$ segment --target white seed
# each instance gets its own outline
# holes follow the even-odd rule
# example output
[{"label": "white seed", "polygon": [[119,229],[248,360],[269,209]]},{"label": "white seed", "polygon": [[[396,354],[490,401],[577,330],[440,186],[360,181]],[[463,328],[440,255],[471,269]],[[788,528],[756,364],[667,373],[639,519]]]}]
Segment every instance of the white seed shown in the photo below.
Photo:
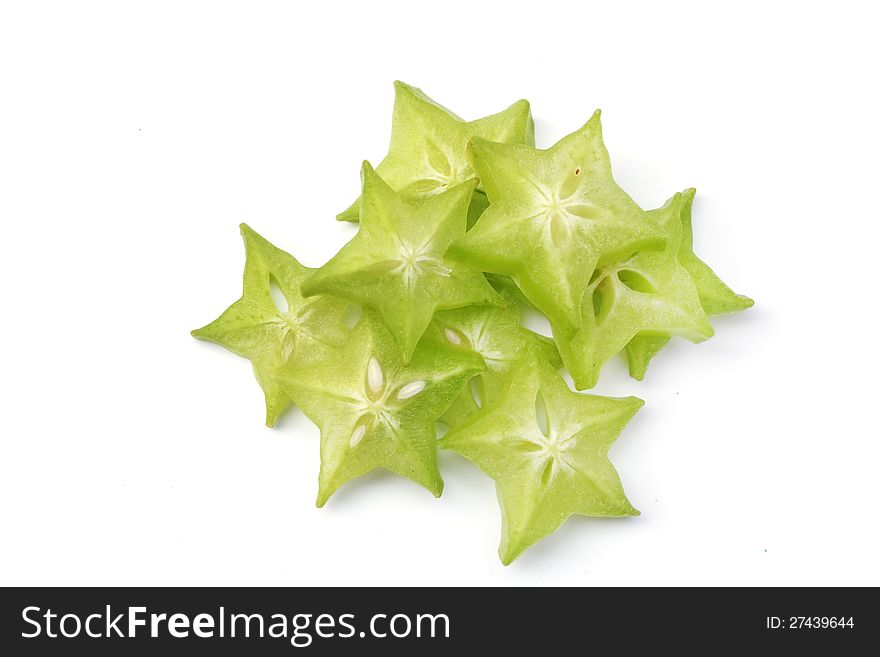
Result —
[{"label": "white seed", "polygon": [[421,380],[417,380],[406,384],[402,387],[400,389],[397,394],[397,399],[402,401],[410,398],[416,395],[425,389],[426,385],[426,382]]},{"label": "white seed", "polygon": [[367,383],[371,392],[376,394],[381,393],[384,387],[384,375],[381,366],[375,357],[371,357],[367,369]]},{"label": "white seed", "polygon": [[444,328],[444,334],[447,340],[451,343],[455,345],[461,345],[462,341],[460,337],[456,332],[449,328]]},{"label": "white seed", "polygon": [[355,428],[350,438],[349,445],[352,448],[356,447],[363,439],[366,432],[366,425],[362,424]]}]

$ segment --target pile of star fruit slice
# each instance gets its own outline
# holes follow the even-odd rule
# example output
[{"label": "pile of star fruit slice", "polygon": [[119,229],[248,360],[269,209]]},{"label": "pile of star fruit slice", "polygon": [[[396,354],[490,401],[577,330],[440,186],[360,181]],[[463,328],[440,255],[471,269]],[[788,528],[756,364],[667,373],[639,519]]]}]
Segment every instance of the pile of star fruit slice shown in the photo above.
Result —
[{"label": "pile of star fruit slice", "polygon": [[[497,482],[502,514],[501,562],[507,564],[533,544],[555,531],[571,513],[603,518],[636,515],[607,456],[610,446],[644,402],[636,398],[611,398],[572,392],[559,370],[566,368],[578,390],[594,387],[604,364],[619,353],[627,358],[631,375],[641,380],[650,360],[676,335],[697,343],[713,335],[709,316],[746,309],[753,301],[732,292],[693,252],[691,218],[694,190],[677,193],[661,208],[644,212],[614,181],[597,111],[584,126],[546,150],[534,148],[534,125],[525,99],[496,114],[468,123],[409,85],[397,82],[390,151],[376,168],[362,164],[362,196],[336,218],[359,223],[356,235],[324,266],[311,270],[243,224],[246,258],[243,296],[212,323],[192,333],[250,359],[266,400],[266,422],[270,427],[288,407],[295,405],[321,429],[318,507],[344,483],[380,466],[415,481],[439,497],[443,486],[437,459],[437,447],[460,453]],[[530,308],[545,314],[552,328],[553,340],[523,328],[523,313]],[[360,318],[351,329],[346,319],[353,306],[361,308]],[[437,423],[449,428],[438,443]]]}]

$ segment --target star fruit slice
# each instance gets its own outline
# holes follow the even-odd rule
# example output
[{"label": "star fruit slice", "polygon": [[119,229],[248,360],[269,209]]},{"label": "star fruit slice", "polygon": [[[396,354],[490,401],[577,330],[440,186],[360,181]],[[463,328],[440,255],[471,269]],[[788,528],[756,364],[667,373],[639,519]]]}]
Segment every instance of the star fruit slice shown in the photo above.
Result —
[{"label": "star fruit slice", "polygon": [[471,379],[439,420],[450,427],[456,426],[475,413],[498,398],[511,373],[530,350],[557,369],[563,365],[555,344],[552,340],[525,328],[522,324],[522,306],[519,293],[512,281],[496,283],[492,282],[507,303],[507,307],[474,306],[437,313],[424,338],[451,348],[478,354],[484,361],[484,370]]},{"label": "star fruit slice", "polygon": [[677,257],[683,227],[679,219],[683,199],[681,194],[677,194],[652,216],[663,231],[666,244],[665,249],[641,251],[623,259],[602,265],[595,270],[586,292],[581,327],[572,333],[550,323],[561,355],[577,389],[591,388],[597,383],[601,369],[607,361],[625,348],[636,335],[676,335],[698,342],[711,337],[714,331],[700,303],[696,287]]},{"label": "star fruit slice", "polygon": [[405,365],[393,338],[375,312],[366,310],[343,348],[330,359],[284,370],[277,379],[286,392],[321,431],[321,460],[317,506],[321,507],[341,485],[378,467],[382,467],[416,482],[438,497],[442,493],[443,483],[438,469],[435,422],[467,382],[482,367],[478,357],[424,342],[415,350],[409,366]]},{"label": "star fruit slice", "polygon": [[474,463],[497,483],[502,514],[502,537],[498,555],[506,566],[529,547],[552,533],[573,513],[597,518],[639,515],[626,498],[619,477],[606,455],[612,443],[644,402],[636,398],[608,398],[572,392],[558,373],[542,359],[531,356],[523,359],[509,378],[508,385],[497,400],[445,435],[440,441],[441,447],[455,451]]},{"label": "star fruit slice", "polygon": [[461,263],[447,260],[444,254],[452,241],[464,234],[467,206],[476,181],[471,180],[429,197],[413,198],[396,192],[365,162],[363,168],[363,203],[359,232],[337,254],[302,284],[304,295],[327,294],[338,296],[378,311],[402,350],[404,359],[408,361],[436,311],[463,307],[473,304],[503,305],[503,301],[479,271]]},{"label": "star fruit slice", "polygon": [[640,250],[663,247],[662,233],[651,219],[613,180],[609,158],[602,139],[599,111],[583,127],[544,151],[520,144],[500,144],[477,138],[470,142],[474,165],[491,203],[472,229],[451,246],[450,256],[486,271],[511,276],[529,300],[554,323],[574,329],[580,326],[582,300],[596,266]]},{"label": "star fruit slice", "polygon": [[[255,375],[265,395],[267,426],[273,426],[282,412],[290,406],[290,399],[273,378],[279,367],[328,357],[333,348],[341,346],[349,332],[343,320],[349,303],[336,298],[321,296],[305,299],[300,293],[300,284],[313,270],[302,265],[292,256],[274,246],[243,223],[240,227],[246,251],[242,296],[209,325],[191,332],[194,337],[216,343],[251,361]],[[281,292],[288,307],[281,310],[272,296],[273,284]]]},{"label": "star fruit slice", "polygon": [[[713,270],[693,252],[692,206],[696,190],[691,188],[683,191],[680,217],[682,228],[682,237],[678,253],[678,260],[691,277],[696,287],[702,307],[708,316],[733,313],[749,308],[754,304],[752,299],[735,293],[715,274]],[[670,340],[672,336],[657,336],[641,334],[633,338],[626,346],[626,352],[630,375],[638,380],[642,380],[650,361]]]},{"label": "star fruit slice", "polygon": [[[394,190],[418,196],[429,196],[476,178],[466,153],[469,140],[476,136],[499,142],[510,142],[534,144],[534,126],[528,101],[519,100],[501,112],[468,123],[434,101],[417,88],[396,80],[391,142],[388,153],[375,169]],[[484,193],[479,188],[471,201],[469,212],[469,226],[488,204]],[[336,217],[339,221],[359,221],[360,198]]]}]

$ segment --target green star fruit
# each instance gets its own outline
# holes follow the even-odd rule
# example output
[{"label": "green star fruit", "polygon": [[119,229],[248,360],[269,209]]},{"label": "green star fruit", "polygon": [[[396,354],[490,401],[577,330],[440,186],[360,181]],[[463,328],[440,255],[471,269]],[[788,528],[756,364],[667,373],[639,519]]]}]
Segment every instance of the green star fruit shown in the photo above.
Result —
[{"label": "green star fruit", "polygon": [[502,533],[499,555],[505,565],[509,564],[526,549],[552,533],[572,514],[594,517],[614,517],[639,515],[626,497],[618,475],[606,455],[612,443],[644,402],[636,398],[608,398],[572,392],[558,373],[543,360],[532,355],[521,360],[498,399],[446,434],[440,441],[441,447],[455,451],[474,463],[496,482],[502,514]]},{"label": "green star fruit", "polygon": [[651,213],[653,218],[662,229],[666,245],[665,249],[640,251],[628,257],[601,265],[594,271],[585,294],[580,328],[572,332],[551,323],[561,356],[572,377],[576,388],[581,389],[594,387],[604,364],[623,349],[637,335],[665,336],[677,335],[698,343],[714,335],[711,324],[701,305],[697,289],[687,271],[679,262],[677,256],[682,236],[682,226],[679,216],[683,200],[682,195],[677,193],[662,209]]},{"label": "green star fruit", "polygon": [[[391,141],[388,153],[375,169],[378,173],[394,190],[417,196],[429,196],[477,178],[467,156],[467,147],[471,138],[476,136],[499,142],[534,144],[534,126],[528,101],[519,100],[501,112],[468,123],[431,99],[419,89],[398,81],[395,84],[395,100],[393,112]],[[482,190],[478,189],[471,201],[469,209],[469,226],[489,204]],[[355,222],[359,220],[360,204],[359,198],[346,210],[336,216],[338,220]]]},{"label": "green star fruit", "polygon": [[552,340],[525,328],[522,324],[522,305],[518,291],[512,281],[501,281],[498,276],[490,280],[508,304],[504,307],[474,306],[437,313],[424,338],[454,349],[475,353],[482,358],[484,365],[483,371],[471,379],[444,414],[440,417],[440,421],[450,427],[456,426],[486,405],[491,404],[499,396],[511,373],[530,350],[557,369],[563,365],[555,344]]},{"label": "green star fruit", "polygon": [[[708,316],[733,313],[749,308],[754,304],[752,299],[735,293],[716,275],[708,265],[695,255],[693,248],[692,208],[696,190],[691,188],[683,191],[680,215],[682,230],[682,237],[678,252],[678,260],[691,277],[696,287],[702,307]],[[643,379],[649,362],[670,340],[671,336],[639,334],[626,345],[626,352],[630,375],[639,380]]]},{"label": "green star fruit", "polygon": [[[274,246],[243,223],[240,227],[246,251],[242,296],[209,325],[191,332],[194,337],[216,343],[251,361],[255,375],[264,393],[266,408],[266,424],[271,427],[292,402],[273,376],[280,367],[326,358],[334,348],[341,346],[349,332],[343,320],[349,303],[336,298],[320,296],[305,299],[300,292],[300,284],[313,270],[302,265],[292,256]],[[271,294],[274,284],[286,300],[287,308],[280,310]]]},{"label": "green star fruit", "polygon": [[580,326],[582,301],[595,267],[641,250],[663,247],[662,232],[651,219],[613,180],[609,158],[602,139],[599,111],[581,128],[545,151],[521,144],[501,144],[478,138],[472,139],[470,151],[475,169],[487,193],[490,205],[470,231],[451,246],[450,256],[486,271],[511,276],[529,300],[554,323],[572,330]]},{"label": "green star fruit", "polygon": [[472,180],[427,197],[417,198],[395,192],[366,161],[363,167],[363,188],[361,218],[358,234],[328,262],[312,274],[301,286],[304,295],[331,294],[378,311],[402,350],[404,361],[408,361],[435,312],[479,304],[503,305],[503,301],[480,271],[462,263],[449,260],[444,256],[450,244],[465,233],[468,203],[476,183]]},{"label": "green star fruit", "polygon": [[285,391],[321,430],[321,460],[317,506],[321,507],[342,484],[380,467],[412,480],[439,497],[443,484],[438,468],[435,422],[459,393],[467,381],[481,370],[480,358],[425,341],[417,347],[409,364],[405,364],[394,339],[379,317],[366,309],[346,344],[328,360],[284,369],[276,378]]}]

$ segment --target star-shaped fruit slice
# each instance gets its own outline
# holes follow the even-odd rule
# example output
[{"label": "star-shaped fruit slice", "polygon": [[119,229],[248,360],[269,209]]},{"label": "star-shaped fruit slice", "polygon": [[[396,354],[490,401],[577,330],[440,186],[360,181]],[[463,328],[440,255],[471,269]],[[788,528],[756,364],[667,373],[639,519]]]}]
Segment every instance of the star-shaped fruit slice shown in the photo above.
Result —
[{"label": "star-shaped fruit slice", "polygon": [[[476,178],[467,156],[467,147],[471,138],[476,136],[499,142],[534,144],[534,126],[528,101],[520,100],[501,112],[468,123],[431,99],[419,89],[398,81],[395,84],[395,100],[393,112],[391,141],[388,153],[376,168],[380,176],[395,190],[417,196],[429,196]],[[479,189],[474,195],[469,212],[470,226],[488,204],[484,193]],[[336,218],[342,221],[359,221],[360,198]]]},{"label": "star-shaped fruit slice", "polygon": [[683,230],[679,218],[683,195],[677,194],[661,209],[652,213],[653,218],[662,229],[666,245],[665,249],[640,251],[628,257],[601,265],[594,271],[585,295],[580,329],[568,333],[564,327],[553,326],[554,334],[562,358],[572,377],[576,388],[581,389],[594,387],[604,364],[623,349],[637,335],[676,335],[698,342],[711,337],[714,331],[700,303],[696,287],[677,257]]},{"label": "star-shaped fruit slice", "polygon": [[542,359],[527,357],[510,377],[508,385],[497,400],[445,435],[440,442],[441,447],[457,452],[475,464],[497,483],[502,513],[502,537],[498,555],[506,566],[526,549],[553,532],[573,513],[597,518],[639,515],[626,497],[617,473],[607,457],[607,452],[618,435],[644,402],[636,398],[608,398],[572,392],[558,373]]},{"label": "star-shaped fruit slice", "polygon": [[458,308],[474,304],[504,304],[481,272],[465,264],[449,260],[444,255],[452,241],[464,234],[468,202],[476,183],[472,180],[430,197],[414,198],[396,192],[365,162],[363,168],[363,188],[361,220],[358,234],[329,261],[302,284],[304,295],[323,294],[335,295],[377,310],[400,346],[405,362],[410,357],[436,311]]},{"label": "star-shaped fruit slice", "polygon": [[[682,228],[682,236],[678,254],[678,260],[691,277],[696,287],[702,307],[708,316],[733,313],[749,308],[754,304],[752,299],[735,293],[715,274],[713,270],[693,252],[692,206],[696,190],[691,188],[683,191],[680,217]],[[643,378],[649,362],[670,340],[671,336],[640,335],[635,336],[626,347],[626,352],[630,374],[639,381]]]},{"label": "star-shaped fruit slice", "polygon": [[[266,424],[271,427],[290,404],[290,399],[273,378],[279,367],[326,358],[332,349],[344,343],[348,330],[343,320],[349,303],[336,298],[320,296],[305,299],[300,292],[300,284],[313,270],[302,265],[292,256],[274,246],[243,223],[240,228],[246,251],[242,296],[209,325],[191,332],[194,337],[214,342],[251,361],[257,379],[264,393],[266,406]],[[273,285],[284,298],[276,301],[272,293]]]},{"label": "star-shaped fruit slice", "polygon": [[520,294],[511,280],[501,281],[495,276],[493,284],[507,303],[506,307],[474,306],[437,313],[424,338],[452,349],[475,353],[483,359],[484,370],[471,379],[439,420],[452,428],[498,398],[511,373],[530,350],[557,369],[563,365],[554,341],[522,326],[522,304]]},{"label": "star-shaped fruit slice", "polygon": [[438,468],[435,423],[468,380],[482,368],[478,357],[424,342],[415,351],[409,365],[405,365],[393,338],[381,320],[372,311],[366,310],[343,348],[328,360],[285,369],[278,379],[286,392],[321,431],[321,461],[317,506],[322,506],[341,485],[378,467],[382,467],[418,483],[437,496],[441,495],[443,484]]},{"label": "star-shaped fruit slice", "polygon": [[597,112],[582,128],[544,151],[523,144],[500,144],[477,138],[471,141],[471,151],[475,169],[491,203],[471,230],[451,246],[450,255],[485,271],[509,275],[514,279],[527,298],[554,323],[574,329],[580,326],[582,300],[596,265],[639,251],[663,246],[662,233],[649,217],[613,180],[609,158],[603,142],[599,116]]}]

